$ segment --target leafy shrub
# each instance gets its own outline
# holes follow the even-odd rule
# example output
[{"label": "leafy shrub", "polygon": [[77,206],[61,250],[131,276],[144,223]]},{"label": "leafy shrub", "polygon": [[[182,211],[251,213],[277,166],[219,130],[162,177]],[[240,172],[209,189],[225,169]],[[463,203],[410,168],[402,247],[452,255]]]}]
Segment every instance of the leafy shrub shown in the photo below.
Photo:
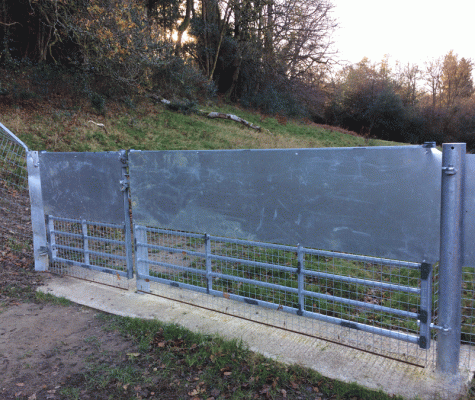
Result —
[{"label": "leafy shrub", "polygon": [[104,97],[99,94],[95,92],[93,92],[90,97],[91,105],[95,111],[102,115],[106,114],[105,113],[106,107],[106,102]]},{"label": "leafy shrub", "polygon": [[213,98],[216,94],[216,88],[214,83],[209,81],[201,72],[190,64],[179,58],[174,57],[170,61],[154,66],[152,78],[152,90],[160,93],[162,97],[169,99],[184,98],[190,100]]},{"label": "leafy shrub", "polygon": [[380,92],[366,112],[366,117],[369,123],[370,134],[379,138],[387,140],[400,140],[402,137],[402,132],[404,127],[405,111],[400,97],[390,89],[388,88]]}]

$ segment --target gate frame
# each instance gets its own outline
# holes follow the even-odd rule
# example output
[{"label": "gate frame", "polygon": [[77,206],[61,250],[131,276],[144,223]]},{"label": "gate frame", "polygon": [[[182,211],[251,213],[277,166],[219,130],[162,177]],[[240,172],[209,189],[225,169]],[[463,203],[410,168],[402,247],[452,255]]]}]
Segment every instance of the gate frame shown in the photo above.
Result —
[{"label": "gate frame", "polygon": [[[440,228],[439,308],[438,325],[430,324],[431,328],[439,331],[437,342],[436,370],[441,373],[451,375],[457,375],[459,365],[461,341],[461,292],[464,237],[464,203],[465,181],[466,174],[465,167],[466,143],[444,143],[442,155],[441,215]],[[0,127],[25,149],[27,155],[33,234],[35,266],[35,271],[46,271],[49,264],[47,249],[46,229],[39,171],[38,152],[30,151],[27,146],[5,127],[0,122]],[[123,185],[124,197],[124,213],[128,214],[129,207],[128,192],[127,151],[124,151]],[[128,242],[131,248],[130,229],[126,229],[129,233]],[[130,219],[126,217],[126,225],[130,223]],[[149,286],[142,281],[144,287]]]},{"label": "gate frame", "polygon": [[10,136],[11,140],[21,146],[25,151],[28,176],[28,187],[30,199],[30,207],[33,238],[33,243],[35,270],[43,272],[48,270],[49,261],[48,256],[48,247],[46,233],[46,226],[45,222],[39,165],[38,152],[30,150],[26,144],[22,141],[6,127],[0,122],[0,127],[6,134]]}]

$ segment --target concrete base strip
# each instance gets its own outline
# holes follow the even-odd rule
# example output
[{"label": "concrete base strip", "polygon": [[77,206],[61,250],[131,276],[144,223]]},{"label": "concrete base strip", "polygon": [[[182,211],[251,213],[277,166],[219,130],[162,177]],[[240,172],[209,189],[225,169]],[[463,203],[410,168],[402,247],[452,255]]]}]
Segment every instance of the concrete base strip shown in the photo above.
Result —
[{"label": "concrete base strip", "polygon": [[123,290],[69,277],[51,276],[39,290],[60,297],[64,297],[76,303],[112,314],[147,319],[157,319],[164,322],[175,323],[196,332],[219,335],[229,339],[241,339],[253,351],[287,364],[296,364],[313,369],[327,377],[347,382],[354,382],[371,389],[380,389],[389,394],[400,395],[408,399],[418,398],[423,399],[453,399],[465,392],[474,373],[465,368],[455,377],[441,376],[435,372],[433,367],[421,368],[347,347],[235,317],[154,296],[135,292],[135,287]]}]

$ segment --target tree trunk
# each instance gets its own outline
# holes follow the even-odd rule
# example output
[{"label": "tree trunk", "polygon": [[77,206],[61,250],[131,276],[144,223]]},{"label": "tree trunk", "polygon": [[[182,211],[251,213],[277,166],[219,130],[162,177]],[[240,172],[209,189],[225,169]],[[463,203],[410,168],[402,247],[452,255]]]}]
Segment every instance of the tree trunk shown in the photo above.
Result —
[{"label": "tree trunk", "polygon": [[186,8],[185,17],[183,21],[178,28],[178,35],[175,50],[175,56],[179,56],[181,52],[182,44],[182,40],[183,34],[188,28],[190,24],[191,18],[191,14],[194,7],[194,3],[193,0],[187,0],[186,3]]},{"label": "tree trunk", "polygon": [[226,26],[228,25],[231,13],[231,1],[229,1],[225,13],[225,15],[220,28],[220,33],[218,45],[217,47],[213,65],[212,69],[211,69],[208,81],[210,82],[213,80],[213,76],[215,71],[219,55],[220,50],[224,36]]}]

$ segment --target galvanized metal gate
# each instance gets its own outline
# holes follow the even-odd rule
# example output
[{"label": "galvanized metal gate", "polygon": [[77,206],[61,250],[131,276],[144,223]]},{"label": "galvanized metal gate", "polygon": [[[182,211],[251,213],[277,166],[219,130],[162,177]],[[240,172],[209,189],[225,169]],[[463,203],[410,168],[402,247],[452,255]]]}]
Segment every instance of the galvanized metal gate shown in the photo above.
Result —
[{"label": "galvanized metal gate", "polygon": [[[133,261],[130,217],[129,210],[127,171],[127,153],[123,151],[102,153],[56,153],[40,152],[39,159],[48,243],[49,258],[52,271],[120,286],[128,286],[127,279],[133,278]],[[107,275],[95,273],[100,272]]]},{"label": "galvanized metal gate", "polygon": [[[281,327],[298,324],[298,330],[312,335],[326,323],[338,328],[331,336],[337,341],[380,353],[388,353],[376,336],[395,340],[389,352],[414,363],[423,363],[437,328],[445,335],[456,335],[441,320],[449,313],[442,301],[436,305],[439,318],[436,325],[432,319],[432,267],[439,259],[441,236],[441,204],[442,182],[466,168],[443,161],[441,152],[430,146],[371,148],[273,150],[185,151],[86,153],[39,153],[37,159],[40,166],[44,212],[47,216],[48,248],[52,270],[96,280],[97,275],[113,277],[118,286],[132,276],[132,234],[129,205],[130,190],[137,284],[137,289],[241,315],[235,304],[246,305],[245,316],[262,322],[263,309],[270,310],[266,321]],[[466,220],[463,235],[474,238],[475,183],[471,177],[464,189],[467,195],[462,207]],[[475,266],[475,248],[466,245],[462,255],[464,266]],[[475,160],[467,155],[467,168],[473,168]],[[398,343],[406,343],[410,348],[401,349]],[[320,321],[318,326],[307,321]]]},{"label": "galvanized metal gate", "polygon": [[[212,299],[221,298],[334,324],[342,329],[361,332],[356,339],[347,343],[380,352],[374,345],[374,334],[417,345],[422,349],[429,349],[431,340],[432,264],[438,260],[438,225],[440,216],[440,183],[440,152],[430,147],[410,146],[402,147],[366,149],[362,148],[336,149],[263,150],[130,152],[129,161],[138,289],[149,293],[153,282],[213,295],[207,300],[200,300],[205,307],[217,308]],[[164,295],[164,286],[154,292]]]}]

